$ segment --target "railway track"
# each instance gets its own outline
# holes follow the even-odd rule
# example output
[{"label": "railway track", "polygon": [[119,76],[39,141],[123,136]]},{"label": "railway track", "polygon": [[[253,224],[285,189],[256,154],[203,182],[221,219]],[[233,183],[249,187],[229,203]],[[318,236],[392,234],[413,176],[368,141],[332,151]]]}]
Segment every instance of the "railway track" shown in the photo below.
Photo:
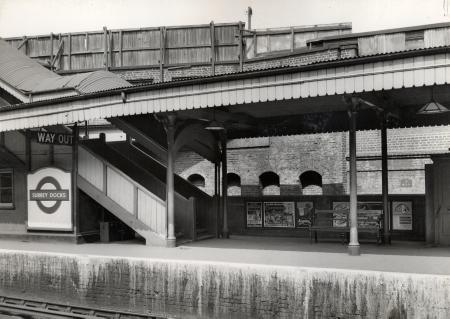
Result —
[{"label": "railway track", "polygon": [[87,319],[105,318],[124,319],[140,319],[144,318],[149,319],[166,319],[173,318],[175,317],[156,315],[150,313],[146,314],[104,309],[97,309],[88,307],[74,306],[65,304],[61,304],[39,300],[24,299],[4,296],[0,296],[0,318],[11,318],[42,319],[40,318],[57,319],[80,318]]}]

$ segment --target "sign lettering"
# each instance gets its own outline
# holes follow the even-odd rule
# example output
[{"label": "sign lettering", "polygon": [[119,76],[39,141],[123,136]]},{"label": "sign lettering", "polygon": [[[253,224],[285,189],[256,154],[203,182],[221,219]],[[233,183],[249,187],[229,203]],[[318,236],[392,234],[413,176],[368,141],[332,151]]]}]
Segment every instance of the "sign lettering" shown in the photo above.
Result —
[{"label": "sign lettering", "polygon": [[72,145],[73,143],[73,137],[71,134],[67,134],[52,132],[44,131],[40,131],[38,132],[31,132],[31,137],[39,143],[42,144],[66,145]]}]

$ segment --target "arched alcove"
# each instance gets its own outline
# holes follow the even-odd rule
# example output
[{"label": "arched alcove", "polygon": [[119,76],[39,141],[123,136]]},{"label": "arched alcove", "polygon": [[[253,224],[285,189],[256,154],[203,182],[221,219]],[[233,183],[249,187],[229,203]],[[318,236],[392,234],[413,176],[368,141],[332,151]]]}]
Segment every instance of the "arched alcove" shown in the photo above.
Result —
[{"label": "arched alcove", "polygon": [[300,182],[300,185],[302,189],[302,194],[305,195],[322,195],[323,191],[322,190],[322,175],[315,171],[310,170],[302,173],[299,178]]},{"label": "arched alcove", "polygon": [[240,176],[234,173],[228,173],[227,176],[227,184],[228,188],[227,192],[229,196],[241,196],[241,181]]},{"label": "arched alcove", "polygon": [[265,195],[280,195],[280,180],[279,176],[275,173],[270,171],[264,173],[259,176],[259,181],[262,188],[262,194]]},{"label": "arched alcove", "polygon": [[204,188],[205,186],[205,178],[199,174],[191,174],[187,179],[189,182],[196,186],[200,188]]}]

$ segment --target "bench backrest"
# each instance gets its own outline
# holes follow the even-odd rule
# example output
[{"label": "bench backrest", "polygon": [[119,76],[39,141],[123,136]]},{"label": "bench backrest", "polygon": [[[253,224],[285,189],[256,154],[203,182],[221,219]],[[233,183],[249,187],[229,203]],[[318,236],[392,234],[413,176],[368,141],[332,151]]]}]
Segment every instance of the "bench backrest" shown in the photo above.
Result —
[{"label": "bench backrest", "polygon": [[[327,227],[349,227],[349,222],[348,218],[349,216],[349,209],[335,210],[323,210],[315,209],[312,218],[312,225],[316,226]],[[357,215],[358,221],[358,227],[365,228],[374,228],[380,226],[380,221],[382,217],[382,211],[378,210],[359,210]]]}]

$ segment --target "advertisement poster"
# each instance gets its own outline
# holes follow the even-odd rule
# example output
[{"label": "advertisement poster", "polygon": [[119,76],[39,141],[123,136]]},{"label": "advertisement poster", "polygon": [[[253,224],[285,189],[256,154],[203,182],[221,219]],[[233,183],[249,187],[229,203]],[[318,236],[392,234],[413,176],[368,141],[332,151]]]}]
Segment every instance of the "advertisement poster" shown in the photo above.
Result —
[{"label": "advertisement poster", "polygon": [[358,227],[363,228],[373,228],[378,226],[379,220],[382,216],[383,212],[383,207],[381,202],[359,202],[358,205]]},{"label": "advertisement poster", "polygon": [[295,207],[294,202],[264,202],[264,227],[278,227],[291,228],[295,227]]},{"label": "advertisement poster", "polygon": [[262,202],[247,202],[247,227],[262,227]]},{"label": "advertisement poster", "polygon": [[412,202],[408,201],[392,201],[392,208],[393,230],[412,230]]},{"label": "advertisement poster", "polygon": [[[381,217],[383,212],[382,207],[382,203],[378,202],[358,202],[357,207],[358,212],[357,217],[358,223],[358,227],[365,228],[372,228],[377,226],[379,218]],[[347,220],[347,216],[349,212],[349,202],[333,202],[333,208],[336,212],[333,213],[333,227],[348,227],[349,225]]]},{"label": "advertisement poster", "polygon": [[62,230],[67,231],[72,230],[72,206],[71,173],[52,167],[46,167],[27,175],[28,217],[28,228],[39,230]]},{"label": "advertisement poster", "polygon": [[347,218],[349,210],[349,202],[333,202],[333,206],[332,207],[334,212],[333,213],[333,227],[345,227],[349,226],[347,222]]},{"label": "advertisement poster", "polygon": [[309,228],[311,224],[311,219],[313,211],[314,205],[313,207],[313,202],[298,202],[296,203],[297,215],[297,220],[296,227],[299,228]]}]

